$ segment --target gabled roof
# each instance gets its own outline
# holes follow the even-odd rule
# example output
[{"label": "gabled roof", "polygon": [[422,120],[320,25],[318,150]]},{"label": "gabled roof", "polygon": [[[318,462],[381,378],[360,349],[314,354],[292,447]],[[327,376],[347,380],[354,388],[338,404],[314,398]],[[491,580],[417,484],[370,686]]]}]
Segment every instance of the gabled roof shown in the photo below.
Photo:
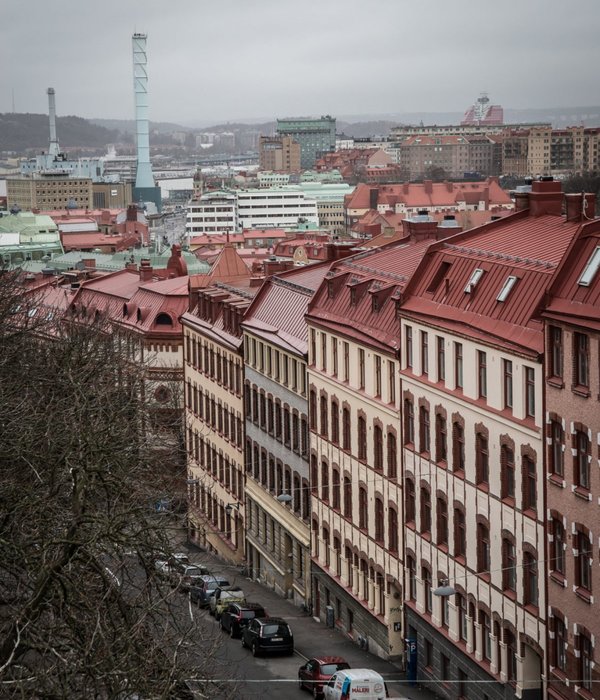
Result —
[{"label": "gabled roof", "polygon": [[330,263],[319,263],[291,270],[269,278],[263,284],[247,312],[242,325],[253,333],[281,346],[285,349],[303,355],[307,352],[308,335],[305,316],[310,300],[330,268]]},{"label": "gabled roof", "polygon": [[[526,210],[479,228],[450,237],[431,246],[407,287],[401,309],[402,314],[427,318],[429,323],[469,336],[527,353],[541,353],[544,345],[540,313],[545,294],[569,245],[578,231],[580,222],[566,221],[563,216],[548,214],[533,217]],[[498,298],[510,276],[517,278],[504,300]],[[483,271],[473,283],[473,273],[478,269]]]},{"label": "gabled roof", "polygon": [[250,272],[247,266],[231,244],[227,244],[223,248],[207,274],[190,276],[190,289],[201,288],[207,287],[217,281],[224,282],[234,282],[245,279],[250,278]]}]

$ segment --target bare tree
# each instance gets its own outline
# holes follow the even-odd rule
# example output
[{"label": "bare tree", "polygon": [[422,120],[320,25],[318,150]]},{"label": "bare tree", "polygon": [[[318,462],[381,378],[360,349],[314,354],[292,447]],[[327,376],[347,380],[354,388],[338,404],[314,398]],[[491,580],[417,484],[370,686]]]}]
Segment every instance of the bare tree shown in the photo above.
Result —
[{"label": "bare tree", "polygon": [[[196,678],[200,696],[216,697],[215,686],[207,682],[214,648],[202,639],[184,597],[172,593],[158,574],[153,561],[171,550],[170,521],[156,514],[154,504],[163,495],[164,451],[157,454],[140,433],[148,421],[143,389],[144,369],[124,355],[113,330],[99,321],[89,325],[57,322],[52,311],[43,307],[40,296],[22,289],[18,273],[0,272],[0,696],[24,698],[177,698],[183,679]],[[202,648],[201,664],[196,652]]]}]

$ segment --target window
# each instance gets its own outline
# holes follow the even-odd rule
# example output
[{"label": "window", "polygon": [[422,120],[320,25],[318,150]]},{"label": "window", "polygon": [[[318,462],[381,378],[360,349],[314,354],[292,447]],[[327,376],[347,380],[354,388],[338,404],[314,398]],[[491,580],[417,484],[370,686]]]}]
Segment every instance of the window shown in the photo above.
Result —
[{"label": "window", "polygon": [[428,488],[422,487],[420,490],[420,533],[429,535],[431,532],[431,506],[430,493]]},{"label": "window", "polygon": [[366,373],[365,366],[365,350],[360,348],[358,352],[359,352],[359,389],[364,390],[365,388],[365,377]]},{"label": "window", "polygon": [[487,357],[486,352],[481,351],[477,351],[478,384],[478,394],[479,398],[487,398]]},{"label": "window", "polygon": [[[311,481],[310,485],[312,494],[318,495],[318,470],[317,459],[313,454],[311,457]],[[282,481],[279,477],[278,482]],[[277,489],[279,492],[279,483]]]},{"label": "window", "polygon": [[344,381],[349,382],[350,368],[349,345],[347,342],[343,342],[344,367]]},{"label": "window", "polygon": [[388,432],[387,437],[387,472],[388,478],[393,479],[397,478],[397,443],[395,434],[391,432]]},{"label": "window", "polygon": [[593,687],[592,673],[594,665],[593,658],[593,646],[590,638],[587,634],[579,632],[577,638],[579,649],[579,677],[581,681],[581,685],[585,690],[592,691]]},{"label": "window", "polygon": [[460,422],[454,420],[453,425],[453,471],[458,472],[464,472],[465,466],[465,447],[464,428]]},{"label": "window", "polygon": [[504,639],[506,647],[507,659],[507,667],[506,671],[507,679],[511,683],[516,681],[517,675],[516,641],[515,635],[505,628],[504,635]]},{"label": "window", "polygon": [[459,639],[465,643],[467,640],[467,604],[466,597],[459,593],[456,593],[455,603],[458,613],[458,625]]},{"label": "window", "polygon": [[515,472],[514,451],[508,445],[501,445],[501,497],[505,499],[509,498],[514,499],[515,495]]},{"label": "window", "polygon": [[309,410],[310,426],[313,430],[317,431],[317,398],[315,390],[311,389],[310,393],[309,406]]},{"label": "window", "polygon": [[404,401],[404,440],[405,444],[414,445],[415,439],[414,405],[412,400],[407,397]]},{"label": "window", "polygon": [[513,407],[513,366],[512,361],[504,359],[503,362],[503,390],[504,408],[509,409]]},{"label": "window", "polygon": [[396,399],[396,390],[395,369],[395,365],[393,361],[388,361],[388,391],[389,403],[395,403]]},{"label": "window", "polygon": [[331,405],[331,441],[336,444],[339,443],[339,408],[337,400],[332,400]]},{"label": "window", "polygon": [[465,513],[460,509],[455,507],[454,512],[454,557],[464,557],[466,554],[466,536]]},{"label": "window", "polygon": [[383,432],[382,427],[376,424],[373,430],[374,451],[373,454],[373,465],[374,469],[381,471],[383,470]]},{"label": "window", "polygon": [[463,348],[462,343],[454,342],[454,359],[455,381],[455,388],[463,389]]},{"label": "window", "polygon": [[428,356],[429,352],[428,345],[428,333],[422,330],[420,334],[421,342],[421,375],[428,375],[429,365],[429,360]]},{"label": "window", "polygon": [[523,558],[524,593],[524,601],[526,605],[538,606],[538,569],[537,558],[533,556],[530,552],[525,552]]},{"label": "window", "polygon": [[563,374],[563,357],[564,353],[563,348],[563,334],[561,328],[554,326],[549,326],[550,362],[549,373],[551,377],[562,378]]},{"label": "window", "polygon": [[398,516],[397,511],[391,507],[388,510],[388,547],[391,552],[397,552],[398,550],[399,537],[398,528]]},{"label": "window", "polygon": [[550,563],[550,570],[558,573],[564,576],[566,570],[565,565],[565,551],[566,541],[563,523],[558,517],[553,517],[551,523]]},{"label": "window", "polygon": [[445,381],[445,338],[437,336],[436,340],[437,348],[437,381]]},{"label": "window", "polygon": [[343,482],[343,494],[344,502],[343,506],[344,510],[344,516],[347,518],[352,518],[352,486],[351,481],[348,477],[344,477]]},{"label": "window", "polygon": [[420,433],[419,438],[419,443],[420,452],[430,452],[430,420],[429,411],[425,406],[421,406],[419,410],[419,429]]},{"label": "window", "polygon": [[444,415],[440,413],[436,413],[436,462],[446,462],[447,458],[447,430],[446,419]]},{"label": "window", "polygon": [[367,529],[368,525],[368,502],[367,491],[362,485],[359,489],[359,528],[365,530]]},{"label": "window", "polygon": [[489,484],[489,449],[487,436],[480,432],[476,433],[476,480],[477,484]]},{"label": "window", "polygon": [[329,502],[329,470],[328,465],[324,460],[321,464],[321,499],[325,502]]},{"label": "window", "polygon": [[516,554],[514,542],[505,537],[502,542],[502,573],[503,589],[509,591],[516,592]]},{"label": "window", "polygon": [[407,368],[413,368],[413,349],[412,330],[412,326],[405,326],[405,344],[406,360],[406,364]]},{"label": "window", "polygon": [[438,546],[442,545],[447,546],[448,542],[448,518],[447,503],[444,498],[438,497],[436,503],[436,540]]},{"label": "window", "polygon": [[491,659],[491,648],[492,644],[491,639],[491,622],[490,617],[485,611],[479,611],[479,617],[482,640],[482,655],[485,660],[490,661]]},{"label": "window", "polygon": [[342,411],[342,418],[343,442],[342,446],[344,450],[351,450],[351,432],[350,415],[350,411],[348,407],[344,407]]},{"label": "window", "polygon": [[326,396],[320,396],[320,413],[321,435],[327,438],[328,434],[328,404]]},{"label": "window", "polygon": [[427,567],[423,567],[421,576],[423,584],[424,590],[424,595],[425,609],[426,613],[431,614],[432,610],[432,580],[431,573]]},{"label": "window", "polygon": [[375,498],[375,540],[380,543],[383,543],[384,539],[384,508],[383,503],[380,498]]},{"label": "window", "polygon": [[488,573],[490,570],[490,539],[488,526],[482,523],[479,523],[477,529],[477,569],[478,573]]},{"label": "window", "polygon": [[405,515],[406,521],[414,524],[416,511],[415,502],[415,488],[413,480],[409,478],[406,481],[405,493],[406,492],[405,499],[406,497]]},{"label": "window", "polygon": [[564,460],[563,455],[564,435],[561,423],[557,420],[552,420],[550,424],[550,434],[549,463],[550,473],[562,478],[564,475]]},{"label": "window", "polygon": [[376,355],[375,358],[375,395],[380,398],[382,391],[382,361],[380,356]]},{"label": "window", "polygon": [[576,386],[589,387],[589,342],[587,334],[578,333],[574,333],[574,383]]},{"label": "window", "polygon": [[341,509],[340,508],[340,475],[338,469],[333,468],[332,473],[332,507],[337,510]]},{"label": "window", "polygon": [[592,282],[600,266],[600,246],[595,248],[595,249],[587,263],[577,283],[582,286],[589,286]]},{"label": "window", "polygon": [[524,456],[522,460],[523,494],[523,510],[537,511],[537,483],[536,464],[531,458]]},{"label": "window", "polygon": [[320,335],[321,337],[321,369],[326,372],[327,369],[327,335],[322,331]]},{"label": "window", "polygon": [[367,433],[366,420],[363,416],[359,416],[358,419],[357,435],[358,439],[358,459],[365,461],[367,458]]},{"label": "window", "polygon": [[574,436],[574,480],[576,485],[583,489],[589,490],[590,486],[589,442],[587,434],[581,430],[577,430]]},{"label": "window", "polygon": [[564,672],[566,671],[566,657],[567,635],[564,621],[558,617],[554,617],[554,629],[553,652],[553,662],[555,667]]},{"label": "window", "polygon": [[334,376],[337,376],[338,372],[338,343],[337,338],[331,336],[332,356],[332,371]]},{"label": "window", "polygon": [[575,553],[575,582],[578,588],[591,592],[591,578],[592,556],[591,544],[588,534],[579,528],[574,539]]},{"label": "window", "polygon": [[535,408],[536,404],[535,397],[535,372],[534,368],[526,367],[525,370],[525,389],[526,411],[526,415],[529,417],[535,417]]},{"label": "window", "polygon": [[316,332],[313,328],[310,331],[310,356],[309,361],[312,365],[316,365]]},{"label": "window", "polygon": [[407,568],[409,581],[408,582],[408,589],[409,597],[411,601],[416,601],[416,565],[415,560],[410,554],[407,558]]},{"label": "window", "polygon": [[504,302],[507,298],[510,292],[517,281],[517,277],[513,276],[509,276],[506,280],[500,292],[497,297],[497,301]]}]

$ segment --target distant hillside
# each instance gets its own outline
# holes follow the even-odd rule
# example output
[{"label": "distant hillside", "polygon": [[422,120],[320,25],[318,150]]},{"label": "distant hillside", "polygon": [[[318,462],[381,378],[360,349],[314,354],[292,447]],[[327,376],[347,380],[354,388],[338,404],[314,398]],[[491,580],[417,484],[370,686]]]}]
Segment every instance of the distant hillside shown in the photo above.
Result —
[{"label": "distant hillside", "polygon": [[[46,150],[49,144],[49,123],[47,114],[40,114],[0,113],[0,151],[14,151],[22,153],[28,149],[33,149],[37,151]],[[118,130],[110,129],[95,125],[89,121],[75,116],[58,117],[56,126],[60,148],[104,148],[106,144],[121,141],[122,135]]]},{"label": "distant hillside", "polygon": [[[110,119],[91,119],[89,123],[103,127],[110,130],[117,130],[123,133],[135,134],[135,120]],[[175,131],[194,131],[189,127],[185,127],[175,123],[165,122],[156,122],[150,121],[150,127],[151,131],[155,131],[161,133],[169,133]]]}]

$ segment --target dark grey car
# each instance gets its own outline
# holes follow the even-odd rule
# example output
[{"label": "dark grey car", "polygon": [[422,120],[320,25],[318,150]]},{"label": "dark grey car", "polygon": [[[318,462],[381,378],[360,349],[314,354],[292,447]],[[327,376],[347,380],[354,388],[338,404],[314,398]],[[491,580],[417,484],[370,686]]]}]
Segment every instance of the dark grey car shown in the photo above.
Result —
[{"label": "dark grey car", "polygon": [[231,603],[223,612],[220,618],[220,625],[221,629],[229,633],[232,638],[240,636],[242,629],[249,624],[250,621],[256,617],[259,618],[268,616],[262,605],[255,603]]},{"label": "dark grey car", "polygon": [[205,575],[200,577],[190,585],[189,589],[191,601],[198,604],[201,607],[208,607],[210,600],[217,588],[230,585],[228,580],[219,576],[209,575]]}]

